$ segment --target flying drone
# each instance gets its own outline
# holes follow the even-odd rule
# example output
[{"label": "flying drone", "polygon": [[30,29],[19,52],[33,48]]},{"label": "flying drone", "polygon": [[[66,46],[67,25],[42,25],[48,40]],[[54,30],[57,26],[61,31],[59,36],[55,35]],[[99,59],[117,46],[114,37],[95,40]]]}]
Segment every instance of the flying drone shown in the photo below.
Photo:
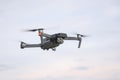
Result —
[{"label": "flying drone", "polygon": [[69,35],[68,37],[66,33],[56,33],[51,35],[49,34],[44,33],[43,30],[45,29],[42,28],[38,28],[40,29],[31,29],[26,31],[32,32],[36,32],[37,30],[38,34],[39,38],[40,36],[41,43],[39,44],[28,44],[24,42],[20,42],[22,43],[20,45],[21,49],[28,48],[40,47],[41,49],[46,50],[53,49],[51,50],[56,51],[56,47],[57,47],[62,44],[63,44],[64,40],[74,40],[79,41],[78,48],[80,48],[82,39],[82,37],[86,37],[86,35],[76,34],[78,36],[74,37],[70,37]]}]

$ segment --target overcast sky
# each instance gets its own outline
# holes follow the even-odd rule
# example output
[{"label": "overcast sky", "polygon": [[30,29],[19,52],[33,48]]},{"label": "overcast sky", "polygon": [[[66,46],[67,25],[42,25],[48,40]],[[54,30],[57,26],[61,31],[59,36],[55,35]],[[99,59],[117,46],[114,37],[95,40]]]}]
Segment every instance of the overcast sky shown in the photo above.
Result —
[{"label": "overcast sky", "polygon": [[[0,57],[0,80],[120,80],[120,0],[0,0]],[[19,41],[23,41],[27,43],[40,43],[39,38],[36,33],[26,33],[21,31],[24,29],[41,28],[41,26],[46,28],[45,32],[51,34],[59,32],[64,32],[71,36],[77,36],[73,33],[79,33],[88,35],[90,37],[84,38],[80,49],[77,48],[79,42],[73,41],[65,41],[64,44],[60,45],[55,52],[51,50],[47,51],[44,51],[39,48],[34,48],[21,50]]]}]

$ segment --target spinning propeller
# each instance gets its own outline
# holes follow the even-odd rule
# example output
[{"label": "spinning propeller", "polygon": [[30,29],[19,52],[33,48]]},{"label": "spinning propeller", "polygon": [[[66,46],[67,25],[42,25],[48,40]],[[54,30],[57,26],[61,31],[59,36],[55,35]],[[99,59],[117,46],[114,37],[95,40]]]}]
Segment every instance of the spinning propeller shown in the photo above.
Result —
[{"label": "spinning propeller", "polygon": [[44,30],[44,28],[40,28],[36,29],[33,29],[23,30],[27,32],[32,32]]}]

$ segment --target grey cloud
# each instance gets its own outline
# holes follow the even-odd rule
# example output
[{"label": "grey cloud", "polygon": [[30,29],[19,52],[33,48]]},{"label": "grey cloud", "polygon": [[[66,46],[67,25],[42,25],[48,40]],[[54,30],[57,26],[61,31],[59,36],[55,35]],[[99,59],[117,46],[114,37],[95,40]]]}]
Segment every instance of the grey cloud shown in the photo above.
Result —
[{"label": "grey cloud", "polygon": [[[41,79],[33,79],[36,80],[97,80],[91,77],[87,77],[77,76],[65,76],[63,77],[58,77],[54,78],[50,77],[46,77]],[[101,79],[96,79],[99,80]]]},{"label": "grey cloud", "polygon": [[0,71],[2,71],[6,70],[11,69],[11,67],[4,64],[0,64]]},{"label": "grey cloud", "polygon": [[[38,79],[34,79],[37,80],[82,80],[80,79],[85,80],[120,80],[120,76],[119,78],[120,74],[120,70],[116,69],[118,70],[114,70],[106,72],[105,73],[105,74],[110,75],[111,75],[111,77],[107,77],[107,78],[101,76],[101,78],[98,77],[98,78],[94,76],[89,77],[77,76],[66,76],[62,77],[64,76],[60,77],[56,77],[50,76],[44,78]],[[79,67],[77,68],[81,70],[82,68],[84,70],[85,68],[85,70],[89,68],[86,67]],[[103,72],[103,74],[104,74],[104,73]]]},{"label": "grey cloud", "polygon": [[81,67],[77,67],[74,69],[81,70],[88,70],[90,68],[83,66],[79,66]]}]

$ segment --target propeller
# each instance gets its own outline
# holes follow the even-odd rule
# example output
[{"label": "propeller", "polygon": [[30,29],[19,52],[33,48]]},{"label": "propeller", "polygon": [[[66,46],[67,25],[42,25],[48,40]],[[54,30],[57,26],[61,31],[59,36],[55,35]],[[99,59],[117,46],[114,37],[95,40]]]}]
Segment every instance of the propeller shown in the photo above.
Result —
[{"label": "propeller", "polygon": [[78,37],[88,37],[88,35],[84,35],[76,33],[78,39]]},{"label": "propeller", "polygon": [[85,35],[78,33],[74,32],[70,33],[73,35],[77,35],[78,38],[78,36],[81,37],[89,37],[89,35]]},{"label": "propeller", "polygon": [[44,28],[40,28],[36,29],[29,29],[23,30],[26,32],[33,32],[37,31],[44,30]]}]

